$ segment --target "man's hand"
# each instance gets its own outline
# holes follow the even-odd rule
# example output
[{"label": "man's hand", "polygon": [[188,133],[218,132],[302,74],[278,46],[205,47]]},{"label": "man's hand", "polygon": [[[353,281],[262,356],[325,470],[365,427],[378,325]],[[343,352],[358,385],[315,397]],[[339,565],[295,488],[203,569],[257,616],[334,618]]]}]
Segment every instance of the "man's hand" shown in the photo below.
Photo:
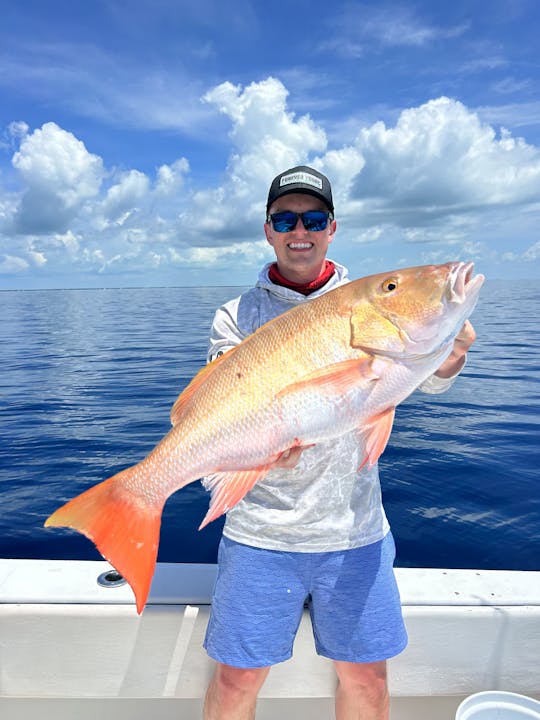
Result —
[{"label": "man's hand", "polygon": [[296,446],[291,448],[287,450],[282,453],[277,461],[275,466],[280,468],[284,468],[293,469],[298,463],[301,455],[304,450],[311,447],[314,447],[313,443],[312,445],[300,446]]},{"label": "man's hand", "polygon": [[434,374],[438,377],[445,378],[450,378],[457,374],[461,369],[465,362],[466,353],[476,338],[476,333],[471,323],[467,319],[454,341],[454,345],[451,353],[449,356]]}]

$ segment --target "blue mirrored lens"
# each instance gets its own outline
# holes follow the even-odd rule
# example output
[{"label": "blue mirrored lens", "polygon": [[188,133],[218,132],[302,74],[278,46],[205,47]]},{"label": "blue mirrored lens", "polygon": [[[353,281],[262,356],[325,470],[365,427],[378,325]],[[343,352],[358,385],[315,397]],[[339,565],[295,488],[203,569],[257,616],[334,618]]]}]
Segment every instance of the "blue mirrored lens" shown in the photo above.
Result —
[{"label": "blue mirrored lens", "polygon": [[318,211],[307,211],[301,215],[304,226],[306,230],[311,231],[320,231],[325,229],[327,225],[328,219],[328,214],[324,212]]},{"label": "blue mirrored lens", "polygon": [[302,213],[296,213],[292,211],[285,211],[273,214],[270,217],[273,227],[276,232],[291,232],[296,226],[299,217],[301,219],[305,229],[309,231],[319,231],[323,230],[327,227],[328,219],[328,213],[321,211],[309,211]]},{"label": "blue mirrored lens", "polygon": [[285,211],[287,212],[282,212],[271,215],[271,218],[274,230],[277,232],[289,232],[293,230],[297,223],[298,217],[297,213]]}]

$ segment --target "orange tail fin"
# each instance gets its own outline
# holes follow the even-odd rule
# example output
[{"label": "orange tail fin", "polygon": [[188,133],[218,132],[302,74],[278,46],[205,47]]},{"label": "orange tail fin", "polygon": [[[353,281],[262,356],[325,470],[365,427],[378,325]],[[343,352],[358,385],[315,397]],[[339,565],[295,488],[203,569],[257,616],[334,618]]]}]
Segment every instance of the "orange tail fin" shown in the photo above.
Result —
[{"label": "orange tail fin", "polygon": [[45,526],[70,527],[82,533],[94,543],[100,552],[127,581],[135,594],[137,609],[137,613],[141,613],[146,603],[156,562],[163,505],[149,504],[141,497],[129,492],[121,481],[132,472],[133,468],[128,468],[76,497],[61,507],[46,520]]}]

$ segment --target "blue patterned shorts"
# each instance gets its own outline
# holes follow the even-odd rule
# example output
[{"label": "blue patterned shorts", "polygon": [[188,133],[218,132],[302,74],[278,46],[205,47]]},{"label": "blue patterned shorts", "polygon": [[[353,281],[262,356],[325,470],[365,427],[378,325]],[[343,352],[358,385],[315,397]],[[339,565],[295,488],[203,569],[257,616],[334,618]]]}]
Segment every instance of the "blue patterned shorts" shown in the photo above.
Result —
[{"label": "blue patterned shorts", "polygon": [[218,573],[204,646],[210,656],[221,663],[242,668],[264,667],[287,660],[292,654],[294,640],[302,615],[305,601],[309,598],[309,607],[317,653],[334,660],[354,662],[373,662],[387,659],[401,652],[407,644],[407,636],[402,616],[399,593],[393,570],[395,548],[392,534],[388,533],[382,540],[363,547],[343,551],[308,553],[270,550],[244,545],[223,537],[220,544],[218,558]]}]

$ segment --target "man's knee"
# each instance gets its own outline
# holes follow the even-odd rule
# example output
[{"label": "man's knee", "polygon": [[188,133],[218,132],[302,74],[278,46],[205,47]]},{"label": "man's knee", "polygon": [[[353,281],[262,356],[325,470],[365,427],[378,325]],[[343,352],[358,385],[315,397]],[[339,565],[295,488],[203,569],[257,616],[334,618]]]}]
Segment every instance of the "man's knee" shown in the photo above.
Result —
[{"label": "man's knee", "polygon": [[385,661],[370,663],[357,663],[338,661],[334,662],[340,685],[345,691],[359,692],[374,698],[386,696],[388,691],[387,686],[387,669]]},{"label": "man's knee", "polygon": [[219,663],[216,669],[215,680],[219,686],[221,691],[229,695],[257,695],[269,672],[270,667],[252,668],[239,668]]}]

